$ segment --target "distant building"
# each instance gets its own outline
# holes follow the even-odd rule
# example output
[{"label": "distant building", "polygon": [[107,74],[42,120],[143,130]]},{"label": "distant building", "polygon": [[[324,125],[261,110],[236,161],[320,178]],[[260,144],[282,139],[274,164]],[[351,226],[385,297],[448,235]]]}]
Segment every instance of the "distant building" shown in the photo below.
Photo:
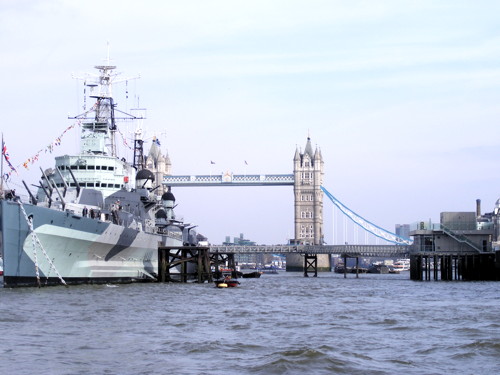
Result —
[{"label": "distant building", "polygon": [[[244,267],[249,265],[254,266],[260,266],[264,265],[268,263],[268,258],[273,256],[269,254],[257,253],[247,253],[245,254],[235,254],[235,262],[239,265]],[[244,234],[241,232],[239,237],[234,237],[232,243],[230,237],[231,236],[226,236],[226,239],[223,245],[228,246],[251,246],[256,245],[256,242],[249,240],[244,238]]]},{"label": "distant building", "polygon": [[234,245],[247,245],[249,246],[256,245],[256,243],[247,239],[244,238],[244,234],[242,233],[241,232],[239,237],[234,237],[234,241],[232,243],[230,240],[230,236],[226,236],[226,241],[222,244],[227,246]]},{"label": "distant building", "polygon": [[407,238],[411,237],[410,236],[410,225],[408,224],[396,224],[395,227],[395,234],[400,237]]}]

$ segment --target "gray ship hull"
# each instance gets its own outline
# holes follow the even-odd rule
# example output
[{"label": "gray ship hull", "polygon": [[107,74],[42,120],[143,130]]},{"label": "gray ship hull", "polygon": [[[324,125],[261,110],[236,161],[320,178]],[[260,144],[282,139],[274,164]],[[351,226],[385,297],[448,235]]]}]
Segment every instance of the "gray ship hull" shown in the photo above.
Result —
[{"label": "gray ship hull", "polygon": [[[36,246],[19,203],[12,201],[0,200],[0,245],[4,261],[4,287],[25,286],[37,286],[39,279],[42,284],[62,284],[57,272],[67,284],[144,281],[153,281],[158,271],[158,242],[172,246],[182,245],[182,232],[174,233],[170,236],[148,233],[99,220],[29,204],[23,204],[27,215],[32,217],[34,231],[43,247]],[[52,267],[48,259],[52,262]]]}]

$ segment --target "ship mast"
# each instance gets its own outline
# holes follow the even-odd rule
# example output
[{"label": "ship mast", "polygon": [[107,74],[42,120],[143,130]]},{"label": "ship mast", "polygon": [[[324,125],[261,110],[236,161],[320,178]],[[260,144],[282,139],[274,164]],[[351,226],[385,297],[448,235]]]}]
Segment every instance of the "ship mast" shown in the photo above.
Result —
[{"label": "ship mast", "polygon": [[[120,117],[121,120],[134,120],[141,119],[141,117],[136,116],[125,113],[117,109],[113,97],[112,86],[117,83],[138,78],[140,76],[117,79],[118,73],[115,72],[116,66],[111,64],[109,53],[109,45],[108,48],[108,53],[104,64],[94,66],[100,74],[87,74],[83,77],[75,77],[73,78],[84,80],[84,85],[90,89],[89,97],[97,100],[92,109],[80,115],[70,118],[84,120],[82,125],[83,129],[96,133],[96,132],[109,139],[110,144],[107,151],[94,149],[90,150],[81,150],[84,152],[102,153],[117,157],[116,142],[116,134],[117,128],[115,112],[119,112],[126,117]],[[93,119],[87,116],[92,112],[96,113]]]},{"label": "ship mast", "polygon": [[115,103],[114,105],[112,94],[112,86],[113,78],[117,75],[112,73],[116,66],[110,65],[109,56],[109,52],[106,65],[98,65],[94,67],[99,70],[100,74],[99,79],[99,84],[96,86],[91,86],[91,92],[90,97],[97,99],[96,108],[96,114],[95,118],[96,122],[107,122],[110,133],[111,149],[111,156],[116,157],[116,141],[115,143],[116,125],[114,111]]}]

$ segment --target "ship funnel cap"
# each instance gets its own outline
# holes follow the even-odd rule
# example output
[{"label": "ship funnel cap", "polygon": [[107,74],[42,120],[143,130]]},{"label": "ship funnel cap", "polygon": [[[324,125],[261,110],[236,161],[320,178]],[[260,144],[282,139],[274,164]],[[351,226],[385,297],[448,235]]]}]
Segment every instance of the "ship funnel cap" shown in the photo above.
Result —
[{"label": "ship funnel cap", "polygon": [[175,201],[175,197],[171,191],[171,188],[169,187],[167,192],[164,193],[161,198],[164,201]]},{"label": "ship funnel cap", "polygon": [[136,176],[136,180],[150,180],[154,182],[155,178],[153,173],[150,170],[144,169],[138,172]]}]

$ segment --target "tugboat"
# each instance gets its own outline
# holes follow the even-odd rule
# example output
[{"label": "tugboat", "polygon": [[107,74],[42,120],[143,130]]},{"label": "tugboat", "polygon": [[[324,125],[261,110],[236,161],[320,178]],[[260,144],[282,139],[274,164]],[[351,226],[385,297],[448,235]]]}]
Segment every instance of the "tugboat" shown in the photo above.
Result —
[{"label": "tugboat", "polygon": [[[166,192],[160,180],[163,176],[146,168],[146,162],[150,161],[143,153],[141,132],[137,130],[134,142],[134,159],[132,163],[117,155],[115,138],[120,120],[141,120],[143,116],[135,116],[118,110],[112,95],[112,84],[118,82],[115,67],[108,58],[104,65],[95,66],[99,74],[86,76],[85,87],[94,103],[91,109],[73,118],[81,128],[80,150],[74,154],[55,157],[55,166],[42,171],[37,193],[32,193],[23,181],[30,198],[28,202],[22,202],[18,196],[4,194],[0,199],[0,254],[3,258],[4,287],[64,284],[152,281],[157,279],[158,265],[158,245],[169,246],[196,245],[196,234],[189,225],[176,220],[174,212],[175,198],[169,188]],[[153,142],[148,158],[160,157],[159,142]]]}]

